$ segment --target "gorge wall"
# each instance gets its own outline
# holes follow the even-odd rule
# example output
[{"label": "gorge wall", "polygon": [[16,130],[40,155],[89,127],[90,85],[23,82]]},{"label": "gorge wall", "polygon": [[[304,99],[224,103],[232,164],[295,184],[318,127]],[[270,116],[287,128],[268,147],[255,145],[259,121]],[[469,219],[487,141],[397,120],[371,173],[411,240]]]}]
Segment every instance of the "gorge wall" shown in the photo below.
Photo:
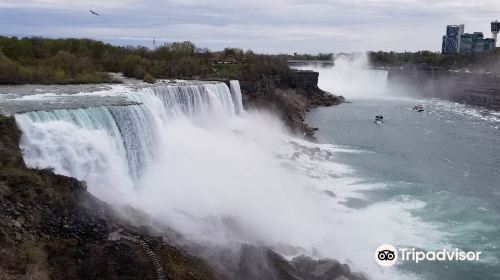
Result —
[{"label": "gorge wall", "polygon": [[500,108],[500,78],[490,73],[474,73],[463,71],[455,71],[426,67],[408,67],[404,68],[394,68],[389,70],[388,79],[388,83],[396,92],[400,86],[410,90],[416,95],[429,98],[439,98],[452,101],[499,110]]}]

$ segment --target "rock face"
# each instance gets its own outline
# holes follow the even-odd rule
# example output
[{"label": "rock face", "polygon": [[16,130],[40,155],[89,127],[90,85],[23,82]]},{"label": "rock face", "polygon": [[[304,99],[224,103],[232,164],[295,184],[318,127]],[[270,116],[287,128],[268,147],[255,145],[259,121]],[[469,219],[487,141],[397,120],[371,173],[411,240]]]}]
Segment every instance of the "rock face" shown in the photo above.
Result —
[{"label": "rock face", "polygon": [[391,69],[388,74],[388,81],[390,86],[397,90],[399,87],[403,87],[405,91],[408,90],[419,96],[431,98],[437,98],[498,110],[500,110],[500,78],[492,74],[484,73],[457,72],[427,67],[407,67],[402,69],[400,68]]},{"label": "rock face", "polygon": [[320,106],[330,106],[339,104],[345,101],[343,97],[334,95],[319,89],[318,84],[319,73],[311,71],[294,71],[286,75],[281,75],[264,77],[256,81],[240,81],[241,88],[243,96],[243,102],[246,108],[255,108],[268,110],[278,114],[291,129],[292,131],[305,137],[312,138],[316,129],[309,126],[304,122],[305,116],[310,109]]}]

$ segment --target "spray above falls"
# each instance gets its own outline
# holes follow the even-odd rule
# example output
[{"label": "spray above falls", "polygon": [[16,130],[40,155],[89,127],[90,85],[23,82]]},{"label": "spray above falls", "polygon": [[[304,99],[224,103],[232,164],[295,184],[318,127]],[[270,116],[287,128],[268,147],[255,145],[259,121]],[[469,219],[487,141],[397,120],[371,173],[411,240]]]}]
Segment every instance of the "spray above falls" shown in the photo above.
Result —
[{"label": "spray above falls", "polygon": [[348,100],[357,99],[364,99],[383,98],[389,96],[389,91],[387,86],[388,76],[388,72],[384,70],[377,70],[372,68],[370,64],[366,53],[356,53],[347,55],[339,55],[335,57],[334,63],[334,67],[310,66],[299,67],[300,69],[309,70],[313,70],[319,73],[319,81],[318,86],[322,89],[343,96]]}]

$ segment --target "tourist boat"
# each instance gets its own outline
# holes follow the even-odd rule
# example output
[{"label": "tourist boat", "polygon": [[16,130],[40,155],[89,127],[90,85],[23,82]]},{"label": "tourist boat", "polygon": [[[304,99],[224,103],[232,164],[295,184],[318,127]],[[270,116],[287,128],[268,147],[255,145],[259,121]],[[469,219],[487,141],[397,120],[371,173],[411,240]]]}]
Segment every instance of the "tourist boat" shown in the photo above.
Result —
[{"label": "tourist boat", "polygon": [[423,112],[424,110],[423,106],[421,105],[417,105],[413,107],[413,110],[419,112]]}]

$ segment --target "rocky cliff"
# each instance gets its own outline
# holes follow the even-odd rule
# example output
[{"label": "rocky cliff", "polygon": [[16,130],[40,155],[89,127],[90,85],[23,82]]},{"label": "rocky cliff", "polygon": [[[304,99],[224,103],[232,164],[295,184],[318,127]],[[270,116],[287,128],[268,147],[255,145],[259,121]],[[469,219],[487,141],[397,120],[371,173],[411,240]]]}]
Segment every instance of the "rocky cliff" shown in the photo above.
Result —
[{"label": "rocky cliff", "polygon": [[286,124],[290,127],[292,131],[305,137],[312,138],[316,129],[307,125],[304,120],[307,113],[310,109],[321,106],[328,106],[337,105],[345,101],[342,96],[336,96],[322,90],[318,87],[318,81],[319,73],[311,71],[293,71],[286,75],[282,75],[263,77],[259,80],[255,81],[240,81],[244,104],[246,108],[255,108],[268,110],[278,114]]},{"label": "rocky cliff", "polygon": [[403,87],[407,90],[411,90],[414,94],[424,97],[433,98],[439,98],[452,101],[499,110],[500,108],[500,77],[490,73],[474,73],[463,71],[452,71],[438,68],[424,67],[408,67],[404,68],[395,68],[390,70],[388,76],[388,83],[396,88]]}]

